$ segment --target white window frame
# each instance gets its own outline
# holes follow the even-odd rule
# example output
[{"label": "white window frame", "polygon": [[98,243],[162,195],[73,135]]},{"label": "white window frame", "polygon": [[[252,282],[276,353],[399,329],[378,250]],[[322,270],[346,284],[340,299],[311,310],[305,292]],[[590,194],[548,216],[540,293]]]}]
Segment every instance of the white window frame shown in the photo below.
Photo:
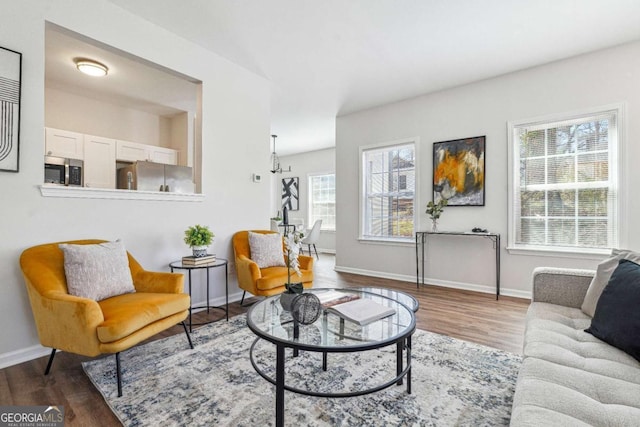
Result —
[{"label": "white window frame", "polygon": [[[419,214],[419,196],[420,170],[419,166],[420,162],[420,139],[417,137],[413,137],[363,146],[359,146],[359,155],[358,159],[359,165],[359,225],[358,240],[364,243],[398,244],[401,245],[409,244],[413,245],[415,242],[415,232],[418,228]],[[363,157],[364,152],[376,149],[390,148],[409,144],[413,145],[414,153],[414,171],[415,179],[413,201],[414,205],[413,224],[413,231],[412,236],[402,237],[377,237],[365,236],[364,231],[366,227],[365,212],[366,183],[364,178],[365,168]]]},{"label": "white window frame", "polygon": [[[312,183],[312,178],[321,176],[332,175],[334,176],[334,183],[336,174],[335,171],[330,171],[326,172],[316,172],[307,174],[307,189],[308,193],[307,202],[307,228],[310,229],[312,228],[315,220],[311,218],[312,210],[312,193],[311,189]],[[335,232],[335,225],[333,228],[327,227],[323,221],[321,228],[322,231],[326,231]],[[334,215],[337,216],[337,212],[334,212]],[[334,198],[334,205],[336,203]],[[336,190],[334,187],[334,192]]]},{"label": "white window frame", "polygon": [[517,223],[519,216],[515,211],[515,188],[519,185],[520,179],[519,166],[519,142],[515,135],[516,128],[531,126],[568,120],[610,112],[616,115],[617,144],[610,145],[610,178],[612,182],[612,186],[617,193],[617,201],[612,218],[614,222],[614,244],[620,247],[625,247],[626,241],[626,228],[625,224],[627,192],[626,179],[623,161],[626,142],[626,107],[624,103],[613,104],[566,113],[555,114],[507,122],[508,138],[508,242],[507,250],[512,254],[527,255],[580,257],[594,255],[598,260],[598,255],[609,254],[611,249],[531,245],[519,244],[515,243]]}]

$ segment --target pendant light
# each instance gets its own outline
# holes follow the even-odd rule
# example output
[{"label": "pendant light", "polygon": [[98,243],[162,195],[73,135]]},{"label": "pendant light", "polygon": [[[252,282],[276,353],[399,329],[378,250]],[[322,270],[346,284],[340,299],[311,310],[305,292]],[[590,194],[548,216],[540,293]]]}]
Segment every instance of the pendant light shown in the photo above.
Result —
[{"label": "pendant light", "polygon": [[277,135],[270,135],[273,139],[273,151],[271,155],[271,173],[275,174],[276,173],[291,172],[291,166],[288,167],[288,170],[283,170],[280,164],[280,160],[279,157],[276,152],[276,141]]}]

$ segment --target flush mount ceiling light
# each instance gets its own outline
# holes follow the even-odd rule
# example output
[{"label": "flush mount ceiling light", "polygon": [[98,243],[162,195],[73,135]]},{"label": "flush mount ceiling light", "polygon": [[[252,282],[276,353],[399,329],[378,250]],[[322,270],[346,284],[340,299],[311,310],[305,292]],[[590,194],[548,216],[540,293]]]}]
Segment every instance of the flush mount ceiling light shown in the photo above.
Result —
[{"label": "flush mount ceiling light", "polygon": [[96,61],[91,60],[82,58],[83,59],[76,59],[75,63],[78,70],[88,75],[93,76],[103,76],[107,75],[108,71],[108,67]]}]

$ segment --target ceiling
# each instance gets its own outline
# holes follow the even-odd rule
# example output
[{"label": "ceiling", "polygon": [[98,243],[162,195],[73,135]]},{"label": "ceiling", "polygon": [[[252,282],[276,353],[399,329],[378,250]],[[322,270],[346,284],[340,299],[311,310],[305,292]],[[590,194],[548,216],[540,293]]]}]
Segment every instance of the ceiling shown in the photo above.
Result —
[{"label": "ceiling", "polygon": [[[48,23],[46,28],[45,43],[45,79],[46,87],[96,99],[163,116],[169,116],[186,111],[196,111],[197,101],[198,82],[152,63],[100,43],[52,24]],[[78,58],[86,58],[95,60],[107,66],[109,70],[107,77],[91,77],[78,72],[74,60]]]},{"label": "ceiling", "polygon": [[268,79],[272,86],[272,133],[278,134],[278,154],[289,154],[335,146],[335,116],[492,77],[627,42],[640,39],[640,0],[268,0],[193,0],[188,3],[172,0],[108,0],[120,7],[216,53]]}]

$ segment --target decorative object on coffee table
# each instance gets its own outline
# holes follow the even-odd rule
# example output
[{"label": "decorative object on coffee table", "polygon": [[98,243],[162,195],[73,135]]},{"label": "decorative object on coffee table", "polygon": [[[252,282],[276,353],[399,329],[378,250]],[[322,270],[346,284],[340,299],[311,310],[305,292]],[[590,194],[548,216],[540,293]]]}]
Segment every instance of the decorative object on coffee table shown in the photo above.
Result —
[{"label": "decorative object on coffee table", "polygon": [[426,213],[429,214],[432,221],[432,232],[437,232],[437,222],[441,215],[443,211],[445,206],[447,206],[448,202],[447,198],[442,198],[436,203],[430,200],[427,206]]},{"label": "decorative object on coffee table", "polygon": [[292,231],[285,235],[284,240],[286,253],[287,275],[287,281],[285,284],[285,292],[282,293],[280,297],[280,302],[284,310],[290,311],[295,297],[303,292],[303,285],[301,282],[295,283],[291,283],[291,270],[293,269],[298,276],[302,276],[298,258],[302,244],[303,233],[296,231]]},{"label": "decorative object on coffee table", "polygon": [[196,226],[190,226],[185,232],[184,242],[192,248],[193,256],[196,258],[207,256],[207,248],[213,242],[214,233],[209,230],[208,226],[194,225]]},{"label": "decorative object on coffee table", "polygon": [[303,293],[295,297],[292,302],[291,310],[292,317],[302,325],[308,325],[314,323],[319,317],[322,312],[322,308],[320,300],[315,294],[309,293]]}]

